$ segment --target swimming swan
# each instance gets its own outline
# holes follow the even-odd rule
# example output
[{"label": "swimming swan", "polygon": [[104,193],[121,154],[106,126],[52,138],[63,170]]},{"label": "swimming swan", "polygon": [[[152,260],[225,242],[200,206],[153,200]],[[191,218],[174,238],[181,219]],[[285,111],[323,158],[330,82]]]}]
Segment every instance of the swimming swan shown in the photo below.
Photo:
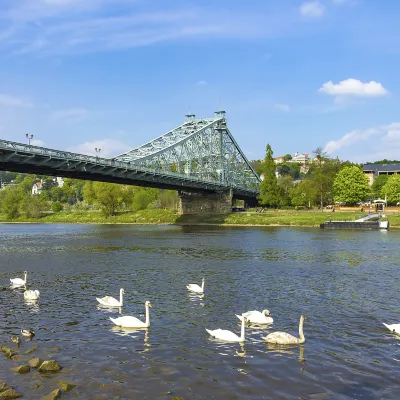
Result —
[{"label": "swimming swan", "polygon": [[287,345],[294,344],[300,344],[305,342],[305,338],[303,332],[303,324],[305,317],[304,315],[301,315],[300,319],[299,328],[299,337],[301,338],[298,338],[285,332],[274,332],[270,334],[265,337],[265,341],[268,343],[275,344]]},{"label": "swimming swan", "polygon": [[241,335],[240,337],[231,331],[219,329],[215,330],[210,330],[206,329],[207,332],[213,337],[220,340],[232,342],[244,342],[245,340],[245,323],[247,322],[247,318],[245,316],[242,320],[241,329]]},{"label": "swimming swan", "polygon": [[274,318],[270,317],[270,313],[269,310],[265,309],[261,312],[255,310],[246,312],[241,315],[236,315],[241,321],[243,317],[246,317],[250,323],[265,324],[273,323],[273,319]]},{"label": "swimming swan", "polygon": [[149,311],[149,307],[151,308],[152,306],[150,302],[151,301],[146,301],[145,304],[146,314],[146,318],[145,322],[142,321],[135,317],[131,316],[126,316],[120,317],[115,319],[110,317],[110,319],[115,325],[120,326],[126,328],[147,328],[150,326]]},{"label": "swimming swan", "polygon": [[38,300],[40,296],[40,294],[39,290],[26,290],[24,293],[24,299],[27,300]]},{"label": "swimming swan", "polygon": [[384,326],[388,328],[391,332],[398,334],[400,334],[400,324],[391,324],[391,325],[383,323]]},{"label": "swimming swan", "polygon": [[28,337],[31,338],[35,336],[35,333],[33,329],[21,329],[21,332],[22,336]]},{"label": "swimming swan", "polygon": [[123,288],[121,288],[120,291],[120,299],[119,301],[116,299],[110,296],[106,296],[102,298],[98,298],[96,297],[97,300],[101,305],[111,307],[122,307],[123,305],[123,294],[125,293]]},{"label": "swimming swan", "polygon": [[18,278],[10,279],[11,284],[14,285],[26,285],[27,279],[27,271],[24,271],[24,279]]},{"label": "swimming swan", "polygon": [[197,284],[188,284],[187,287],[188,290],[198,293],[204,293],[204,284],[205,280],[203,277],[202,281],[202,285],[201,287]]}]

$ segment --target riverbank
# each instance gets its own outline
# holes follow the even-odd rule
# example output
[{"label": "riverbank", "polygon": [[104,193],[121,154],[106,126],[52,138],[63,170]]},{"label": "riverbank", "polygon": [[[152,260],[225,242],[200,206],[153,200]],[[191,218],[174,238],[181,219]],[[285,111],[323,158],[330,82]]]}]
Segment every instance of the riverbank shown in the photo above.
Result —
[{"label": "riverbank", "polygon": [[[48,214],[40,218],[28,218],[21,216],[15,219],[7,219],[5,215],[0,214],[0,223],[72,223],[105,224],[169,224],[192,225],[217,225],[240,226],[298,226],[317,227],[328,219],[335,220],[354,220],[366,214],[359,212],[339,212],[331,213],[315,211],[273,210],[262,213],[247,212],[233,213],[225,215],[186,215],[182,216],[178,215],[172,210],[153,210],[143,210],[136,212],[123,212],[115,216],[105,217],[98,211],[72,212],[61,212]],[[388,215],[389,224],[391,228],[400,228],[400,214]]]}]

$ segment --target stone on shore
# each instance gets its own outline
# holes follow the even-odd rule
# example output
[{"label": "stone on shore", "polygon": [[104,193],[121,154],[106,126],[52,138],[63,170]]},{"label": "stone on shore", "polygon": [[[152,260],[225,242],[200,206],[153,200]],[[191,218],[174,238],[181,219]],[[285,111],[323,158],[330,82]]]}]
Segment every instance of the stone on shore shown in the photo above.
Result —
[{"label": "stone on shore", "polygon": [[67,392],[71,390],[76,387],[76,384],[71,383],[66,381],[61,380],[57,382],[59,386],[63,392]]},{"label": "stone on shore", "polygon": [[38,369],[39,372],[56,372],[62,369],[62,367],[54,360],[46,360],[42,362]]},{"label": "stone on shore", "polygon": [[0,392],[0,400],[9,400],[16,399],[22,397],[22,395],[17,392],[13,389],[12,388],[8,388],[7,390]]},{"label": "stone on shore", "polygon": [[48,395],[43,397],[42,396],[41,400],[52,400],[59,399],[61,396],[61,390],[59,389],[57,389],[53,391]]},{"label": "stone on shore", "polygon": [[19,373],[22,374],[30,372],[30,366],[28,365],[22,365],[15,367],[12,368],[10,369]]},{"label": "stone on shore", "polygon": [[38,367],[42,364],[42,360],[40,358],[36,357],[37,358],[34,358],[28,361],[28,362],[30,366],[30,367],[35,368],[40,368]]}]

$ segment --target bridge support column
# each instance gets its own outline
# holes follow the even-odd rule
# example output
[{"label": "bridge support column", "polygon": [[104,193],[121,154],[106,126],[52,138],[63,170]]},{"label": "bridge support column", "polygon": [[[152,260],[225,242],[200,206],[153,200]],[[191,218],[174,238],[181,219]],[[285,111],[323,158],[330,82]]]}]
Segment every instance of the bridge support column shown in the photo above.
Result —
[{"label": "bridge support column", "polygon": [[233,195],[231,190],[218,193],[197,193],[178,191],[179,198],[178,211],[179,215],[192,214],[224,214],[232,212],[232,201]]}]

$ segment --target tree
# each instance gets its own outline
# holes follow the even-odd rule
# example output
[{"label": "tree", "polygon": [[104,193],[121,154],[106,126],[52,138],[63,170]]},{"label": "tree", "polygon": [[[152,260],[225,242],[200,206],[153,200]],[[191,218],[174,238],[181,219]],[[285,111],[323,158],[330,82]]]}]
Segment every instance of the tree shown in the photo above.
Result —
[{"label": "tree", "polygon": [[157,200],[159,193],[159,189],[151,188],[140,187],[136,187],[134,190],[132,202],[132,208],[135,212],[136,211],[148,208],[151,204]]},{"label": "tree", "polygon": [[381,192],[381,197],[386,196],[387,198],[387,202],[390,204],[395,204],[400,201],[400,176],[399,174],[395,174],[388,177],[386,184],[382,187]]},{"label": "tree", "polygon": [[293,187],[293,178],[289,175],[283,175],[285,176],[280,176],[277,180],[277,184],[280,189],[280,205],[282,206],[286,206],[290,205],[290,199],[289,195],[290,191]]},{"label": "tree", "polygon": [[23,200],[21,204],[23,210],[28,218],[40,218],[42,217],[44,212],[47,208],[47,204],[43,197],[42,196],[32,195],[26,195]]},{"label": "tree", "polygon": [[382,190],[383,186],[387,183],[389,176],[385,174],[381,174],[383,175],[378,175],[374,180],[371,186],[371,188],[372,194],[374,198],[379,198],[381,195]]},{"label": "tree", "polygon": [[276,167],[273,158],[273,152],[271,146],[267,143],[266,150],[266,154],[264,160],[262,164],[262,175],[263,179],[260,185],[260,194],[258,197],[260,204],[266,206],[275,207],[279,205],[279,188],[277,184],[277,178],[275,172]]},{"label": "tree", "polygon": [[295,185],[290,191],[289,195],[293,206],[304,206],[311,207],[311,205],[314,205],[317,199],[317,188],[312,180],[305,180]]},{"label": "tree", "polygon": [[370,194],[370,189],[368,185],[368,179],[359,166],[347,166],[340,171],[335,178],[333,188],[335,201],[340,202],[344,202],[348,204],[355,204],[358,202],[366,200]]},{"label": "tree", "polygon": [[121,207],[124,202],[125,198],[124,186],[119,184],[110,183],[102,182],[94,182],[93,185],[94,202],[98,205],[103,213],[106,217],[116,215],[117,210]]},{"label": "tree", "polygon": [[291,160],[292,160],[292,158],[291,154],[287,153],[289,154],[286,154],[283,158],[285,162]]},{"label": "tree", "polygon": [[20,187],[16,186],[9,186],[4,189],[2,194],[0,208],[1,206],[1,212],[11,219],[17,218],[20,214],[20,205],[25,195],[23,191]]}]

